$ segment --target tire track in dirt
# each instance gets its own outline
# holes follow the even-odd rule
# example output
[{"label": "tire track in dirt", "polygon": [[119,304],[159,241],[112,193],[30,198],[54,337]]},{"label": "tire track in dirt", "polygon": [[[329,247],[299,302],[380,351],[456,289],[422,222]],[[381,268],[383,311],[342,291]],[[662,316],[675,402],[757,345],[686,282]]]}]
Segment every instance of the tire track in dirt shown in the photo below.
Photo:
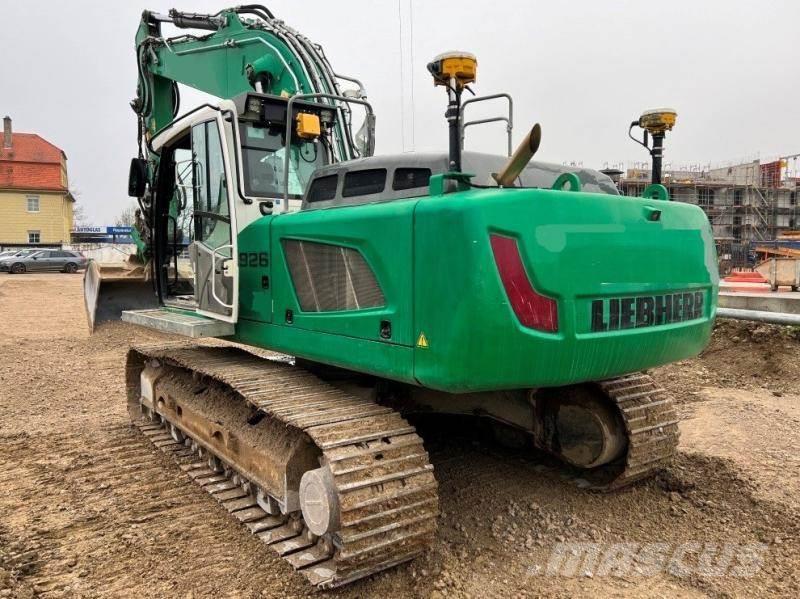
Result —
[{"label": "tire track in dirt", "polygon": [[[229,525],[227,514],[212,501],[205,501],[183,473],[160,455],[154,454],[149,444],[129,427],[113,427],[101,431],[102,437],[89,439],[79,433],[56,437],[30,435],[13,443],[0,443],[0,467],[5,475],[0,480],[0,497],[19,496],[25,501],[27,510],[15,510],[4,500],[0,500],[0,507],[21,534],[17,541],[28,555],[26,579],[39,594],[54,596],[68,595],[90,589],[92,593],[112,596],[132,591],[139,586],[134,579],[147,574],[142,567],[163,569],[168,557],[174,557],[187,548],[184,539],[190,536],[193,549],[187,552],[185,563],[178,562],[170,573],[173,579],[161,592],[169,594],[181,577],[186,588],[196,588],[198,572],[213,571],[216,579],[236,579],[238,571],[236,559],[239,531]],[[129,550],[137,540],[149,541],[151,551],[161,553],[158,565]],[[109,551],[109,542],[118,546],[116,551]],[[42,492],[52,498],[43,502]],[[212,549],[223,547],[221,554]]]}]

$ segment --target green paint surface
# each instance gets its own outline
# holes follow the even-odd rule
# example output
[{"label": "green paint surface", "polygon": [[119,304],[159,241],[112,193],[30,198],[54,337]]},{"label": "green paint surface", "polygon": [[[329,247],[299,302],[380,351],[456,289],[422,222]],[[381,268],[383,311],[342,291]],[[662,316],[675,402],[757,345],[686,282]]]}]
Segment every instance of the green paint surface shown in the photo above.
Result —
[{"label": "green paint surface", "polygon": [[[659,365],[698,354],[709,341],[715,309],[718,278],[710,228],[703,212],[695,206],[597,194],[543,190],[470,191],[418,204],[415,223],[415,328],[425,333],[430,348],[415,351],[415,377],[425,386],[456,391],[561,385],[610,377]],[[702,290],[708,298],[701,318],[682,323],[591,333],[591,302],[597,299],[653,295],[686,290]],[[537,292],[557,300],[559,316],[558,333],[545,333],[522,327],[512,311],[496,267],[489,242],[491,232],[516,238],[529,278]],[[661,221],[646,220],[648,205],[662,210]]]},{"label": "green paint surface", "polygon": [[[715,314],[718,283],[715,252],[708,220],[698,207],[680,203],[598,194],[535,189],[471,190],[416,199],[302,212],[259,219],[239,235],[239,252],[269,251],[269,267],[241,270],[241,319],[236,329],[239,341],[346,368],[453,392],[562,385],[620,375],[696,355],[708,344]],[[357,249],[372,268],[387,300],[384,307],[342,312],[305,313],[300,310],[283,253],[281,238],[317,241]],[[528,277],[536,290],[558,302],[559,332],[543,333],[522,326],[513,311],[499,276],[489,241],[492,233],[516,238]],[[592,302],[606,300],[604,318],[608,320],[608,299],[647,297],[680,293],[702,294],[703,304],[697,318],[669,324],[592,332]],[[380,323],[386,319],[392,323],[392,339],[380,338]],[[424,332],[428,347],[417,347],[417,339]],[[659,221],[651,220],[653,209],[662,211]],[[286,323],[286,310],[292,311],[293,323]],[[262,287],[264,276],[269,276],[269,290]]]}]

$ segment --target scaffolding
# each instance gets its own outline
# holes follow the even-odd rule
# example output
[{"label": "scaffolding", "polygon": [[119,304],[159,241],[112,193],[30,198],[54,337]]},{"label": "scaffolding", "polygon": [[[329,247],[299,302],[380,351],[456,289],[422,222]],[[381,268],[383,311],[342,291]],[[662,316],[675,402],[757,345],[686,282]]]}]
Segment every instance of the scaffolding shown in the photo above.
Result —
[{"label": "scaffolding", "polygon": [[[790,155],[767,161],[756,160],[713,168],[709,165],[692,165],[681,168],[664,170],[663,181],[673,200],[694,204],[702,208],[710,221],[721,259],[730,261],[732,266],[746,266],[752,259],[752,247],[759,242],[773,240],[786,230],[800,228],[800,211],[798,207],[798,189],[800,182],[797,167],[799,155]],[[651,180],[649,167],[646,163],[633,163],[618,182],[622,195],[639,196]]]}]

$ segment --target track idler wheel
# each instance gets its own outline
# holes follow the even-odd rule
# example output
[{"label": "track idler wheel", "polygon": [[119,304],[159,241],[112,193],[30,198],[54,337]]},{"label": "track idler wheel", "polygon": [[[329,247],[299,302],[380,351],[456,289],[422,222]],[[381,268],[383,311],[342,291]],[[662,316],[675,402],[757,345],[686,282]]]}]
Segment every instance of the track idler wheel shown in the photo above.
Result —
[{"label": "track idler wheel", "polygon": [[332,473],[328,466],[304,472],[300,482],[299,495],[302,513],[307,527],[315,535],[319,536],[338,531],[340,527],[340,506]]},{"label": "track idler wheel", "polygon": [[536,392],[531,399],[535,407],[536,418],[534,440],[535,444],[570,464],[583,469],[590,469],[608,464],[624,456],[627,446],[627,438],[622,420],[617,409],[598,388],[592,385],[579,385]]}]

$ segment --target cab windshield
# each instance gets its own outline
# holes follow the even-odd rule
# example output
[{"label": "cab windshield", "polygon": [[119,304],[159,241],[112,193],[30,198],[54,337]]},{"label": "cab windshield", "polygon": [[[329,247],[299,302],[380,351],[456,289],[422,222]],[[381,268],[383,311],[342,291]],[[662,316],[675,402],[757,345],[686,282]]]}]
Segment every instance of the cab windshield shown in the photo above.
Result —
[{"label": "cab windshield", "polygon": [[[283,196],[285,153],[283,129],[273,127],[260,126],[256,123],[240,121],[240,129],[245,195],[257,197],[270,197]],[[288,187],[288,198],[301,198],[314,171],[327,163],[324,149],[320,146],[320,142],[302,140],[290,147]]]}]

